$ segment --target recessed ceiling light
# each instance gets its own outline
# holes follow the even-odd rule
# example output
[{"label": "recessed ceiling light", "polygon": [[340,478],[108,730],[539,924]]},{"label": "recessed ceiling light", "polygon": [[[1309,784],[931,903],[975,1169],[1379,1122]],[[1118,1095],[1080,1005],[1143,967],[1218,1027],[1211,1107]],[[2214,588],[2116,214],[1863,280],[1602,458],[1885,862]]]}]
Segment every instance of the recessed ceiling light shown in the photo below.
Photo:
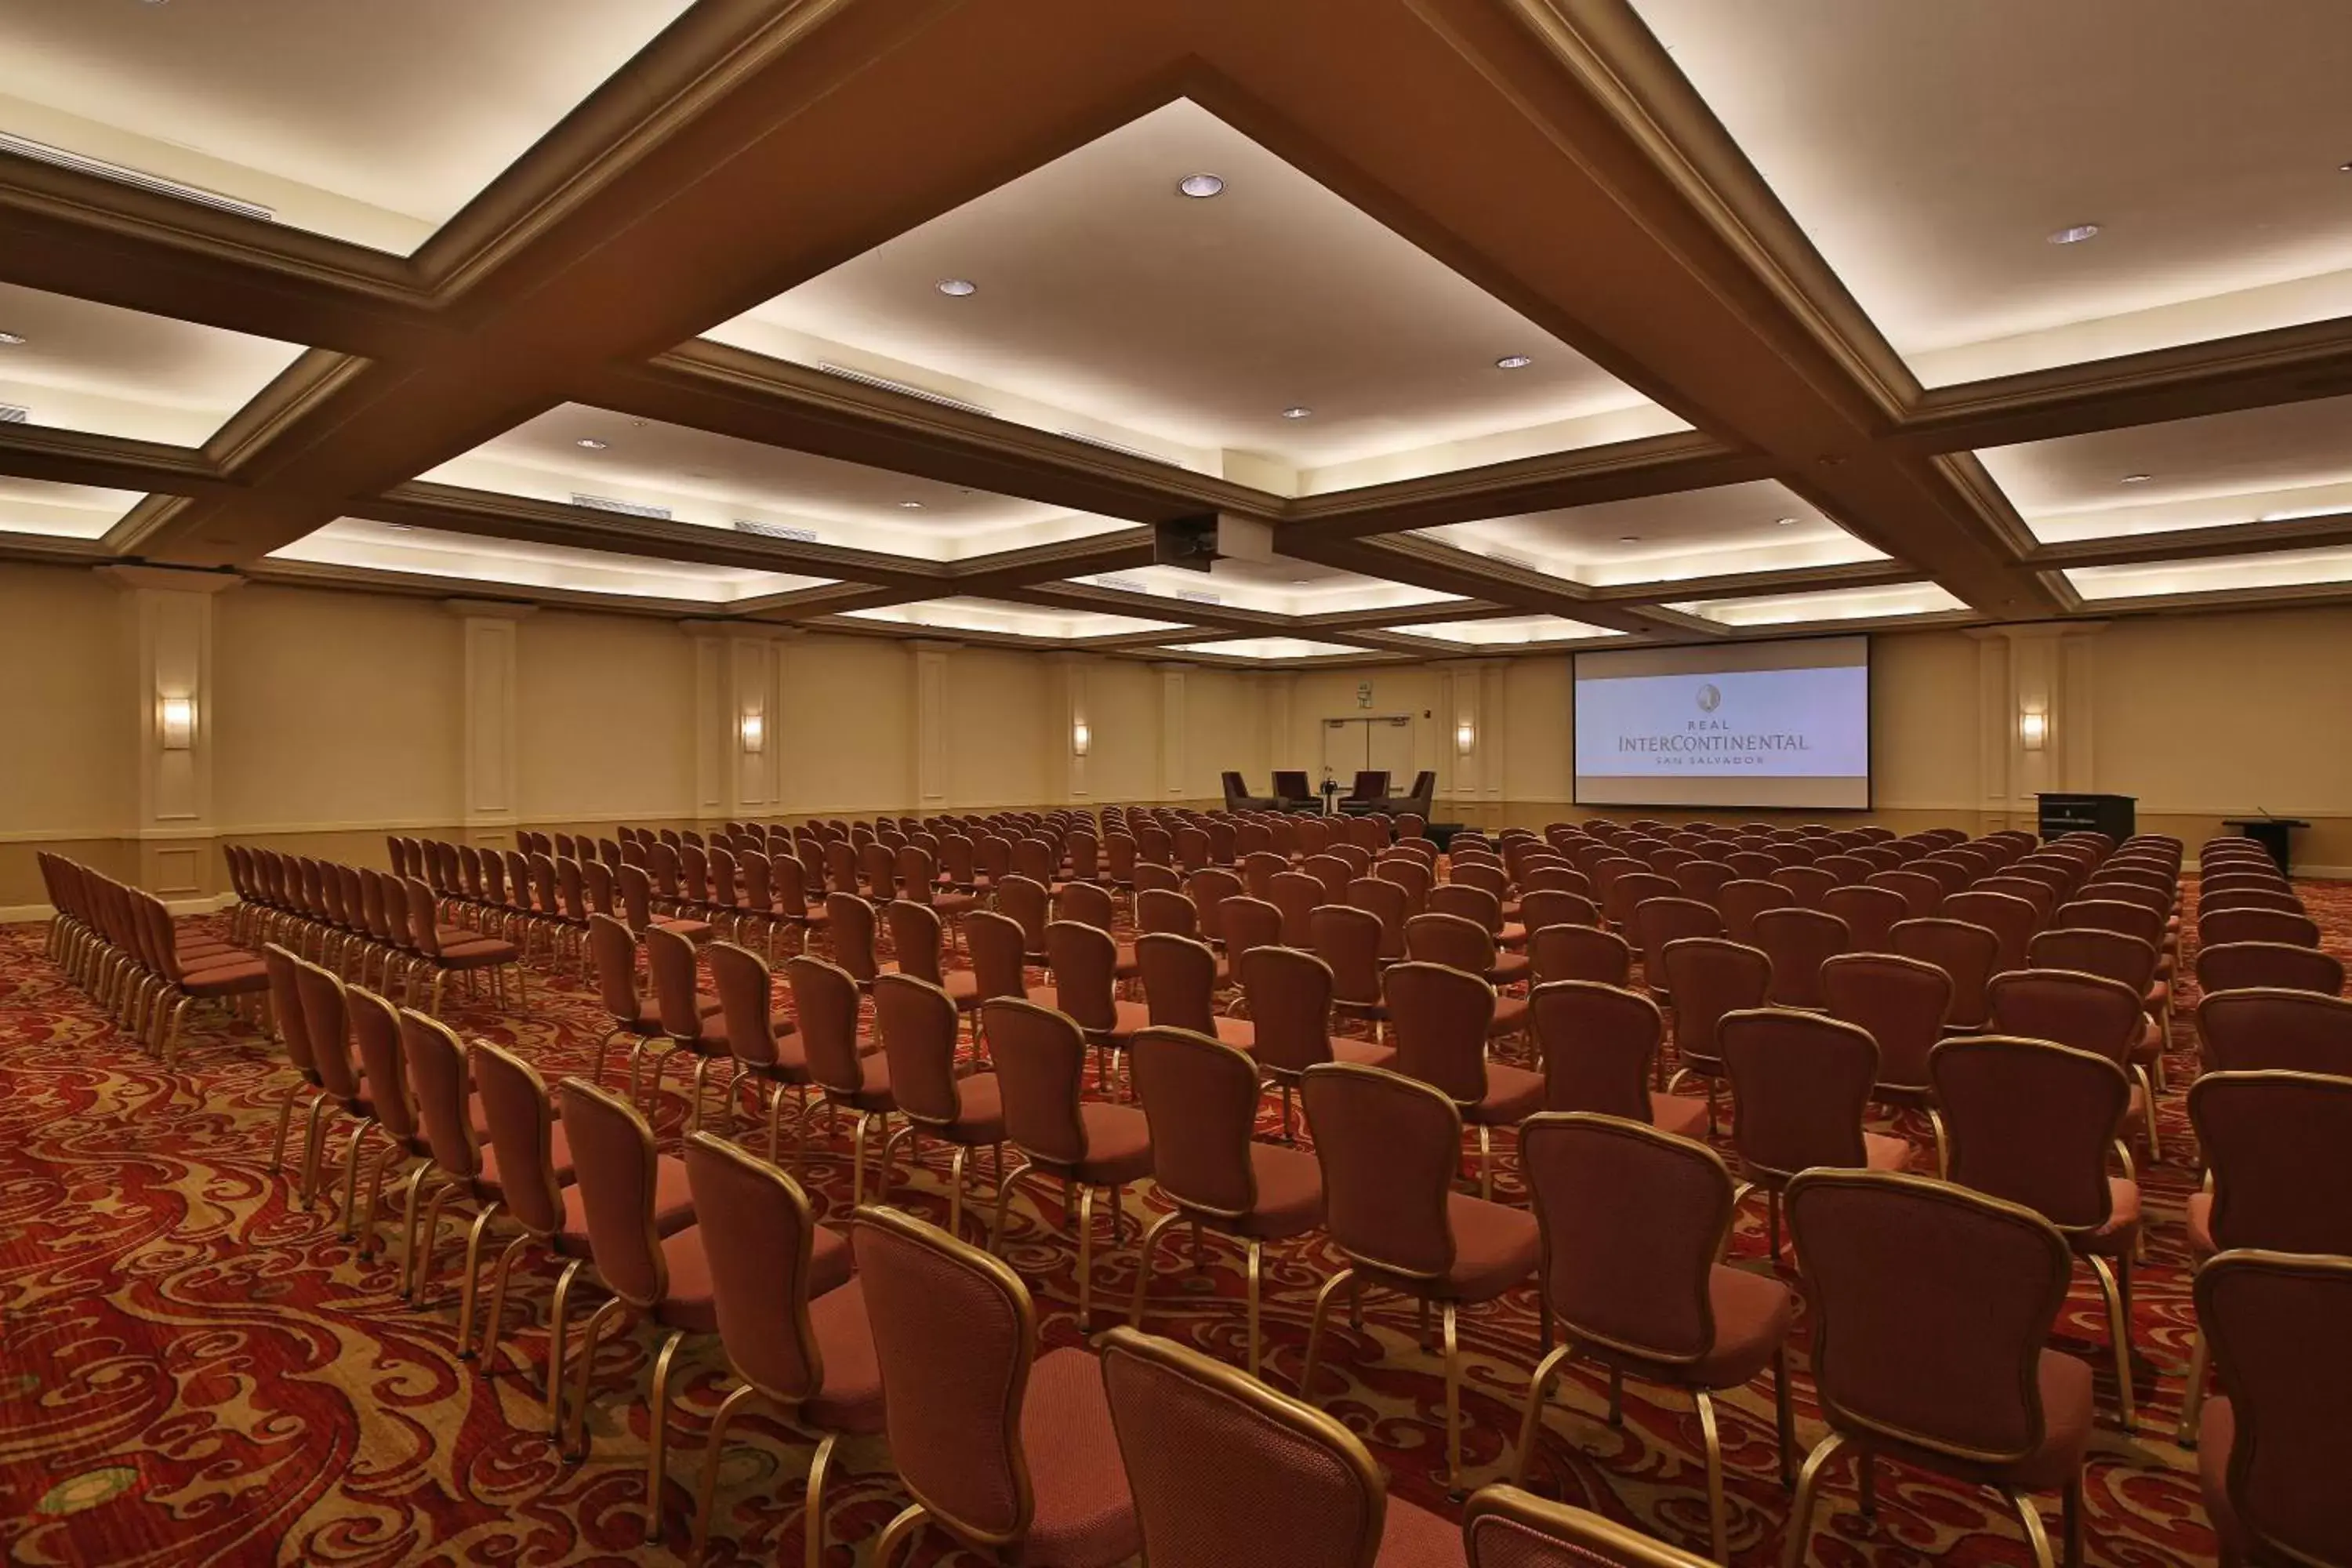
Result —
[{"label": "recessed ceiling light", "polygon": [[2100,226],[2094,224],[2082,224],[2061,228],[2047,236],[2048,242],[2054,245],[2066,246],[2086,241],[2095,237],[2101,232]]},{"label": "recessed ceiling light", "polygon": [[1313,411],[1310,407],[1300,405],[1294,405],[1281,410],[1281,417],[1291,420],[1298,420],[1309,417]]},{"label": "recessed ceiling light", "polygon": [[602,439],[591,437],[578,438],[575,442],[576,447],[592,451],[601,451],[608,448],[610,443]]},{"label": "recessed ceiling light", "polygon": [[939,280],[936,285],[938,291],[944,295],[954,298],[961,298],[971,296],[976,292],[976,285],[969,279],[951,278]]},{"label": "recessed ceiling light", "polygon": [[2119,482],[2126,484],[2136,484],[2147,482],[2151,479],[2152,475],[2143,472],[2123,475]]},{"label": "recessed ceiling light", "polygon": [[1795,525],[1800,520],[1794,517],[1781,517],[1775,520],[1777,526],[1787,527]]},{"label": "recessed ceiling light", "polygon": [[[393,522],[381,525],[390,531],[416,531],[416,525]],[[160,3],[160,0],[149,0],[149,3]]]},{"label": "recessed ceiling light", "polygon": [[925,503],[919,500],[908,500],[897,503],[901,510],[922,510]]},{"label": "recessed ceiling light", "polygon": [[1222,177],[1213,174],[1201,173],[1189,175],[1180,182],[1179,190],[1185,196],[1199,199],[1213,197],[1220,194],[1225,186]]},{"label": "recessed ceiling light", "polygon": [[1496,368],[1504,370],[1513,370],[1528,367],[1533,362],[1531,356],[1521,354],[1512,354],[1499,358],[1495,362]]},{"label": "recessed ceiling light", "polygon": [[28,341],[23,336],[13,331],[0,331],[0,346],[21,346]]},{"label": "recessed ceiling light", "polygon": [[1619,536],[1620,542],[1640,542],[1642,536],[1630,534]]}]

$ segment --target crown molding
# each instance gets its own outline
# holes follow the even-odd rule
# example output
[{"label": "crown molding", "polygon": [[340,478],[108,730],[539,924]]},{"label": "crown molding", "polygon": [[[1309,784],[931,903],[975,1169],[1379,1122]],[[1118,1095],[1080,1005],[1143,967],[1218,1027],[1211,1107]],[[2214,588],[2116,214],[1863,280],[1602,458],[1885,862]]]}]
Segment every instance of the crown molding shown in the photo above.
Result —
[{"label": "crown molding", "polygon": [[2026,553],[2028,564],[2042,569],[2184,561],[2352,545],[2352,510],[2320,516],[2035,544]]},{"label": "crown molding", "polygon": [[188,496],[209,495],[227,487],[216,466],[200,449],[31,424],[0,424],[0,476],[40,481]]}]

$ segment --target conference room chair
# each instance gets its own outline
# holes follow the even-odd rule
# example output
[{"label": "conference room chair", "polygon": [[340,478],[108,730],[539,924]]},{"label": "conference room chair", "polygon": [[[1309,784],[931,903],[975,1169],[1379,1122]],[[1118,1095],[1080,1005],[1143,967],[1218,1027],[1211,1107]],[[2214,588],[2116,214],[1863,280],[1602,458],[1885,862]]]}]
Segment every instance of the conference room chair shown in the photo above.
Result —
[{"label": "conference room chair", "polygon": [[[1439,1309],[1445,1379],[1446,1485],[1458,1490],[1462,1474],[1458,1310],[1496,1299],[1528,1279],[1538,1268],[1542,1250],[1538,1222],[1532,1212],[1459,1194],[1453,1189],[1462,1151],[1462,1119],[1455,1101],[1440,1089],[1400,1073],[1348,1063],[1329,1063],[1307,1069],[1301,1092],[1323,1177],[1327,1229],[1331,1245],[1346,1261],[1318,1293],[1298,1388],[1308,1400],[1332,1300],[1343,1286],[1350,1286],[1351,1321],[1360,1332],[1361,1287],[1390,1290]],[[1550,1350],[1549,1317],[1540,1315],[1542,1349]]]},{"label": "conference room chair", "polygon": [[1636,907],[1629,931],[1640,958],[1645,985],[1663,1005],[1671,1006],[1674,975],[1664,959],[1666,949],[1679,940],[1721,938],[1725,932],[1722,918],[1713,906],[1676,896],[1645,900]]},{"label": "conference room chair", "polygon": [[1934,1133],[1939,1173],[1947,1167],[1948,1147],[1940,1114],[1935,1107],[1928,1070],[1929,1056],[1944,1033],[1954,996],[1951,976],[1934,964],[1885,952],[1855,952],[1833,956],[1823,963],[1820,975],[1827,1016],[1865,1030],[1878,1048],[1878,1062],[1871,1099],[1881,1105],[1912,1107],[1927,1112]]},{"label": "conference room chair", "polygon": [[[860,984],[844,967],[804,954],[788,961],[784,969],[793,997],[797,1037],[809,1081],[835,1121],[845,1112],[852,1120],[853,1205],[863,1202],[869,1129],[875,1129],[887,1146],[889,1115],[897,1109],[887,1061],[877,1042],[860,1027]],[[880,1195],[887,1197],[890,1170],[886,1157],[878,1178]]]},{"label": "conference room chair", "polygon": [[[1403,958],[1443,964],[1481,976],[1496,988],[1523,984],[1529,979],[1530,963],[1526,952],[1499,952],[1491,933],[1475,921],[1434,910],[1413,917],[1406,922]],[[1526,1003],[1524,997],[1498,994],[1491,1026],[1492,1037],[1498,1039],[1519,1035],[1525,1028]]]},{"label": "conference room chair", "polygon": [[2240,908],[2201,913],[2197,924],[2200,945],[2248,942],[2270,942],[2315,948],[2321,943],[2318,924],[2307,916],[2283,910]]},{"label": "conference room chair", "polygon": [[1994,931],[1998,945],[1998,970],[2013,970],[2026,966],[2028,946],[2039,925],[2034,905],[2015,895],[1973,889],[1945,898],[1939,910],[1941,916],[1964,921]]},{"label": "conference room chair", "polygon": [[372,1111],[385,1138],[385,1147],[371,1169],[368,1190],[358,1214],[358,1257],[364,1262],[375,1255],[375,1221],[381,1205],[385,1175],[394,1163],[405,1158],[417,1161],[393,1195],[404,1216],[400,1286],[404,1296],[415,1247],[417,1194],[434,1169],[429,1134],[409,1071],[404,1016],[386,997],[354,986],[347,992],[352,1035]]},{"label": "conference room chair", "polygon": [[1717,1092],[1725,1078],[1717,1034],[1721,1018],[1730,1011],[1762,1005],[1772,984],[1771,960],[1759,950],[1717,936],[1695,936],[1668,942],[1654,968],[1648,968],[1650,998],[1664,1006],[1670,1002],[1674,1018],[1675,1073],[1664,1087],[1670,1093],[1686,1079],[1696,1078],[1703,1082],[1706,1133],[1712,1137],[1717,1125]]},{"label": "conference room chair", "polygon": [[1851,931],[1841,919],[1822,910],[1795,907],[1760,911],[1752,923],[1756,948],[1769,959],[1770,984],[1766,1000],[1777,1006],[1818,1010],[1822,1005],[1820,979],[1821,966],[1831,957],[1852,949]]},{"label": "conference room chair", "polygon": [[[2046,884],[2029,878],[2000,875],[1980,879],[1963,892],[2002,895],[2021,900],[2032,910],[2032,929],[2038,930],[2052,924],[2057,904],[2057,897]],[[1964,919],[1971,918],[1965,910],[1956,910],[1948,906],[1940,912]],[[2082,890],[2084,898],[2095,896],[2096,889],[2087,888]]]},{"label": "conference room chair", "polygon": [[2056,1226],[2074,1252],[2090,1264],[2107,1308],[2122,1426],[2127,1433],[2136,1427],[2136,1395],[2131,1367],[2130,1264],[2142,1230],[2141,1192],[2135,1179],[2107,1175],[2105,1158],[2129,1099],[2131,1085],[2111,1056],[2045,1039],[1995,1035],[1949,1039],[1936,1047],[1929,1071],[1948,1131],[1950,1181],[2030,1207]]},{"label": "conference room chair", "polygon": [[1947,895],[1962,890],[1979,879],[1982,870],[1947,851],[1936,851],[1924,856],[1907,864],[1906,868],[1934,878]]},{"label": "conference room chair", "polygon": [[1764,910],[1794,906],[1799,901],[1793,890],[1768,879],[1735,877],[1722,883],[1712,900],[1722,917],[1725,935],[1736,942],[1752,944],[1754,918]]},{"label": "conference room chair", "polygon": [[2061,929],[2042,931],[2029,941],[2026,958],[2031,968],[2074,970],[2103,976],[2138,991],[2148,1016],[2142,1038],[2134,1050],[2134,1064],[2149,1070],[2161,1085],[2162,1057],[2168,1037],[2172,995],[2169,982],[2158,976],[2160,956],[2157,949],[2140,938],[2109,931]]},{"label": "conference room chair", "polygon": [[1867,1131],[1864,1121],[1876,1079],[1879,1050],[1867,1030],[1819,1014],[1766,1006],[1728,1013],[1717,1026],[1718,1047],[1734,1098],[1732,1141],[1745,1178],[1766,1192],[1769,1256],[1777,1268],[1780,1258],[1780,1213],[1783,1193],[1797,1173],[1814,1167],[1899,1171],[1909,1163],[1908,1141]]},{"label": "conference room chair", "polygon": [[1633,957],[1631,944],[1616,933],[1598,927],[1580,925],[1551,925],[1531,931],[1528,949],[1531,982],[1538,984],[1557,980],[1572,979],[1590,980],[1622,987],[1630,985]]},{"label": "conference room chair", "polygon": [[2151,1163],[2162,1159],[2156,1113],[2156,1090],[2147,1065],[2147,1023],[2143,994],[2125,983],[2074,970],[2011,970],[1995,976],[1988,986],[1990,1033],[2048,1041],[2091,1051],[2115,1063],[2126,1075],[2129,1085],[2125,1118],[2114,1134],[2128,1164],[2127,1131],[2135,1124],[2140,1129]]},{"label": "conference room chair", "polygon": [[1444,1518],[1388,1496],[1384,1477],[1361,1441],[1339,1421],[1197,1352],[1124,1327],[1102,1336],[1102,1375],[1136,1511],[1144,1558],[1156,1568],[1224,1568],[1238,1563],[1280,1563],[1290,1568],[1464,1568],[1462,1531]]},{"label": "conference room chair", "polygon": [[1724,862],[1730,867],[1738,879],[1770,880],[1781,865],[1776,858],[1759,848],[1741,848],[1726,853]]},{"label": "conference room chair", "polygon": [[910,1162],[920,1163],[922,1137],[929,1136],[950,1147],[949,1230],[961,1237],[969,1156],[983,1144],[992,1151],[992,1175],[1001,1184],[1004,1171],[1005,1126],[1001,1082],[991,1070],[957,1075],[958,1014],[957,1002],[937,984],[904,973],[880,976],[872,991],[875,1026],[887,1064],[889,1089],[906,1124],[887,1139],[881,1154],[886,1180],[900,1140],[908,1142]]},{"label": "conference room chair", "polygon": [[1257,946],[1283,945],[1282,910],[1268,900],[1244,896],[1226,899],[1222,910],[1224,925],[1224,950],[1220,956],[1223,985],[1237,984],[1241,956]]},{"label": "conference room chair", "polygon": [[2341,995],[2345,981],[2343,962],[2317,949],[2284,943],[2254,942],[2220,944],[2200,948],[2196,960],[2197,984],[2201,994],[2260,987],[2307,991],[2326,995]]},{"label": "conference room chair", "polygon": [[1043,967],[1048,963],[1045,948],[1045,930],[1050,920],[1050,894],[1045,884],[1030,877],[1008,873],[995,886],[994,911],[1015,921],[1024,933],[1025,961],[1032,965]]},{"label": "conference room chair", "polygon": [[1392,1064],[1396,1055],[1393,1046],[1330,1033],[1336,980],[1329,964],[1314,953],[1285,945],[1255,947],[1243,956],[1237,967],[1254,1032],[1253,1055],[1260,1071],[1278,1088],[1282,1103],[1281,1136],[1292,1142],[1295,1092],[1307,1068],[1334,1059],[1382,1068]]},{"label": "conference room chair", "polygon": [[1732,1174],[1711,1148],[1631,1121],[1587,1112],[1546,1112],[1530,1119],[1521,1132],[1521,1158],[1542,1237],[1541,1309],[1559,1323],[1563,1342],[1540,1361],[1530,1380],[1512,1481],[1523,1486],[1542,1422],[1548,1388],[1564,1363],[1580,1355],[1608,1369],[1612,1424],[1620,1418],[1622,1378],[1628,1375],[1688,1392],[1696,1406],[1706,1458],[1711,1556],[1719,1565],[1730,1563],[1723,1455],[1714,1394],[1744,1386],[1769,1365],[1772,1369],[1780,1480],[1789,1483],[1794,1435],[1785,1343],[1798,1303],[1780,1280],[1723,1265],[1738,1203]]},{"label": "conference room chair", "polygon": [[2305,912],[2302,900],[2284,887],[2263,887],[2241,885],[2200,889],[2197,906],[2201,916],[2232,909],[2273,909],[2294,913]]},{"label": "conference room chair", "polygon": [[1372,914],[1381,921],[1381,956],[1383,962],[1393,962],[1406,956],[1404,931],[1408,920],[1414,918],[1409,890],[1398,882],[1381,878],[1367,876],[1352,879],[1345,890],[1345,903]]},{"label": "conference room chair", "polygon": [[1246,891],[1250,897],[1272,901],[1272,878],[1289,870],[1288,859],[1269,847],[1252,851],[1242,858],[1240,868]]},{"label": "conference room chair", "polygon": [[[2209,1172],[2205,1189],[2188,1197],[2184,1215],[2190,1262],[2199,1268],[2221,1250],[2253,1248],[2277,1252],[2352,1256],[2352,1171],[2340,1157],[2352,1142],[2352,1079],[2281,1070],[2210,1072],[2190,1087],[2186,1101]],[[2200,1405],[2206,1394],[2208,1347],[2200,1331],[2192,1348],[2177,1438],[2187,1447],[2197,1445]]]},{"label": "conference room chair", "polygon": [[1137,1089],[1150,1127],[1154,1185],[1174,1206],[1142,1233],[1129,1322],[1142,1324],[1156,1245],[1169,1226],[1183,1220],[1193,1228],[1196,1262],[1202,1230],[1234,1238],[1244,1246],[1248,1371],[1255,1378],[1261,1366],[1260,1303],[1264,1243],[1295,1237],[1320,1226],[1324,1212],[1320,1169],[1312,1154],[1254,1141],[1260,1092],[1257,1066],[1244,1052],[1197,1031],[1155,1026],[1138,1035],[1132,1060]]},{"label": "conference room chair", "polygon": [[308,1093],[302,1162],[298,1163],[298,1180],[307,1206],[311,1178],[307,1163],[314,1130],[328,1096],[310,1047],[297,977],[297,960],[291,952],[272,941],[262,945],[267,996],[276,1038],[283,1047],[296,1077],[280,1098],[268,1170],[274,1175],[281,1170],[295,1103]]},{"label": "conference room chair", "polygon": [[1521,923],[1530,934],[1547,926],[1569,924],[1598,929],[1602,921],[1598,906],[1585,894],[1562,889],[1538,889],[1523,893],[1521,903]]},{"label": "conference room chair", "polygon": [[1952,1005],[1946,1024],[1947,1033],[1973,1033],[1983,1029],[1990,1013],[1989,984],[2000,961],[1999,938],[1991,930],[1956,920],[1933,917],[1899,921],[1889,932],[1890,944],[1895,954],[1927,963],[1944,971],[1953,983]]},{"label": "conference room chair", "polygon": [[[660,911],[663,904],[646,868],[625,864],[614,875],[619,892],[623,919],[634,935],[640,937],[652,929],[667,930],[694,942],[705,939],[711,933],[709,921]],[[667,907],[674,910],[677,907],[673,900]]]},{"label": "conference room chair", "polygon": [[2206,1402],[2200,1419],[2200,1486],[2224,1563],[2330,1564],[2352,1562],[2352,1499],[2342,1483],[2342,1409],[2352,1394],[2352,1352],[2342,1325],[2352,1319],[2352,1258],[2240,1248],[2220,1254],[2200,1268],[2194,1286],[2198,1321],[2213,1353],[2224,1394]]},{"label": "conference room chair", "polygon": [[176,1066],[179,1041],[189,1010],[200,1002],[226,1004],[233,1015],[249,1001],[257,1006],[269,989],[268,970],[258,954],[183,938],[164,904],[152,894],[117,885],[112,901],[119,928],[118,951],[131,956],[116,984],[128,984],[134,970],[142,969],[150,986],[138,1008],[132,1027],[168,1069]]},{"label": "conference room chair", "polygon": [[1937,915],[1946,895],[1942,884],[1924,872],[1906,867],[1903,868],[1875,871],[1864,879],[1864,885],[1886,889],[1904,900],[1910,918],[1924,918]]},{"label": "conference room chair", "polygon": [[1087,923],[1056,920],[1045,928],[1045,947],[1053,981],[1051,999],[1031,993],[1075,1020],[1097,1051],[1098,1080],[1107,1091],[1115,1090],[1117,1064],[1136,1031],[1150,1023],[1149,1005],[1118,996],[1118,945],[1108,932]]},{"label": "conference room chair", "polygon": [[2072,1255],[2058,1228],[2028,1207],[1922,1177],[1885,1173],[1822,1170],[1802,1173],[1790,1184],[1787,1204],[1808,1300],[1813,1371],[1825,1435],[1805,1460],[1782,1548],[1783,1568],[1802,1568],[1829,1460],[1853,1448],[1865,1513],[1874,1510],[1875,1465],[1881,1455],[2000,1493],[2018,1517],[2038,1568],[2054,1568],[2046,1531],[2028,1492],[2060,1490],[2066,1568],[2082,1563],[2082,1474],[2092,1429],[2092,1382],[2086,1363],[2046,1346],[2071,1279]]},{"label": "conference room chair", "polygon": [[659,1038],[669,1046],[656,1059],[649,1087],[641,1087],[641,1052],[632,1050],[629,1100],[652,1109],[659,1107],[664,1079],[672,1058],[683,1056],[694,1059],[687,1127],[699,1127],[709,1068],[730,1052],[725,1007],[705,1011],[709,994],[700,991],[698,949],[692,942],[674,931],[649,927],[644,937],[646,970],[661,1029]]},{"label": "conference room chair", "polygon": [[1725,862],[1705,859],[1693,859],[1675,868],[1672,875],[1685,896],[1711,905],[1716,903],[1724,885],[1736,879],[1736,872]]},{"label": "conference room chair", "polygon": [[1066,1014],[1029,1002],[999,998],[985,1004],[983,1016],[1001,1089],[1007,1138],[1017,1157],[998,1185],[991,1230],[992,1250],[1002,1250],[1009,1199],[1021,1177],[1034,1172],[1077,1187],[1077,1325],[1082,1333],[1091,1326],[1094,1197],[1098,1188],[1109,1192],[1113,1246],[1124,1240],[1126,1186],[1151,1173],[1153,1156],[1149,1122],[1139,1108],[1085,1099],[1083,1089],[1087,1040],[1077,1022]]},{"label": "conference room chair", "polygon": [[[358,1181],[366,1135],[378,1125],[373,1098],[355,1051],[348,995],[344,981],[326,967],[298,958],[291,961],[303,1028],[324,1100],[342,1111],[352,1125],[342,1166],[342,1194],[338,1236],[352,1240]],[[314,1110],[309,1121],[299,1196],[307,1209],[317,1191],[328,1131]]]},{"label": "conference room chair", "polygon": [[2288,1069],[2352,1077],[2352,1000],[2305,991],[2262,988],[2212,993],[2200,998],[2196,1023],[2208,1070]]},{"label": "conference room chair", "polygon": [[1540,984],[1530,994],[1530,1015],[1545,1083],[1543,1108],[1550,1111],[1590,1111],[1651,1125],[1678,1136],[1698,1138],[1705,1132],[1710,1110],[1706,1100],[1654,1091],[1650,1087],[1665,1026],[1656,1004],[1639,993],[1597,982],[1565,979]]},{"label": "conference room chair", "polygon": [[1830,889],[1822,899],[1821,910],[1846,923],[1850,950],[1859,952],[1884,952],[1891,951],[1891,932],[1895,923],[1908,917],[1908,906],[1897,893],[1885,888],[1864,885],[1842,885]]},{"label": "conference room chair", "polygon": [[1382,978],[1395,1052],[1391,1070],[1437,1087],[1454,1100],[1463,1121],[1478,1129],[1481,1196],[1491,1198],[1493,1186],[1493,1130],[1516,1126],[1542,1104],[1545,1082],[1540,1072],[1490,1059],[1486,1046],[1496,1031],[1495,989],[1480,975],[1440,963],[1408,961],[1391,967]]},{"label": "conference room chair", "polygon": [[1213,1037],[1246,1051],[1255,1044],[1255,1028],[1249,1019],[1219,1015],[1213,1010],[1223,966],[1216,953],[1203,942],[1174,933],[1154,932],[1139,937],[1136,946],[1150,1026],[1190,1030]]},{"label": "conference room chair", "polygon": [[1681,898],[1680,889],[1671,879],[1643,870],[1623,871],[1601,885],[1601,907],[1611,927],[1640,945],[1636,912],[1641,904],[1654,898]]},{"label": "conference room chair", "polygon": [[990,1562],[1057,1564],[1062,1568],[1110,1568],[1134,1556],[1142,1544],[1097,1357],[1081,1349],[1064,1348],[1038,1356],[1036,1312],[1025,1286],[1003,1262],[911,1217],[886,1209],[861,1210],[852,1240],[884,1392],[885,1430],[904,1491],[918,1499],[887,1524],[873,1551],[874,1568],[890,1568],[927,1526],[934,1526]]}]

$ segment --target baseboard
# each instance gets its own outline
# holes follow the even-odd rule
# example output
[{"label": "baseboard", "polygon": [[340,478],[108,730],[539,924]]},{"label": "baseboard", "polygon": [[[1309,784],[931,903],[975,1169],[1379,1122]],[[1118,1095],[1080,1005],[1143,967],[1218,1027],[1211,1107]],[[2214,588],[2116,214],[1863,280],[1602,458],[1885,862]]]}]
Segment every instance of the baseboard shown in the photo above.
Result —
[{"label": "baseboard", "polygon": [[[164,900],[167,910],[174,916],[205,915],[217,912],[229,907],[237,901],[233,892],[219,895]],[[56,910],[47,903],[0,907],[0,924],[45,922],[52,918]]]}]

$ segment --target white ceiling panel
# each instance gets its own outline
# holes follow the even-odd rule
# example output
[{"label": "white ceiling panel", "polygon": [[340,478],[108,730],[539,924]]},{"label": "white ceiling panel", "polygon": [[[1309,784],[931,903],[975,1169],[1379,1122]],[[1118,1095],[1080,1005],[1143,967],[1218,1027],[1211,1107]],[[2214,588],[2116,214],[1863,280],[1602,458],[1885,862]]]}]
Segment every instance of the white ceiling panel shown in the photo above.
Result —
[{"label": "white ceiling panel", "polygon": [[26,408],[26,423],[186,447],[199,446],[304,352],[301,347],[0,282],[0,403]]},{"label": "white ceiling panel", "polygon": [[1744,627],[1910,616],[1964,610],[1969,606],[1936,584],[1917,584],[1879,588],[1850,589],[1677,604],[1665,607],[1729,626]]},{"label": "white ceiling panel", "polygon": [[0,532],[83,540],[98,540],[144,498],[134,492],[0,476]]},{"label": "white ceiling panel", "polygon": [[1761,480],[1422,530],[1425,536],[1489,557],[1592,586],[1672,581],[1734,573],[1818,566],[1881,559],[1883,555],[1777,481]]},{"label": "white ceiling panel", "polygon": [[495,540],[346,518],[272,553],[271,559],[481,583],[716,605],[825,585],[831,579],[685,563],[537,543]]}]

